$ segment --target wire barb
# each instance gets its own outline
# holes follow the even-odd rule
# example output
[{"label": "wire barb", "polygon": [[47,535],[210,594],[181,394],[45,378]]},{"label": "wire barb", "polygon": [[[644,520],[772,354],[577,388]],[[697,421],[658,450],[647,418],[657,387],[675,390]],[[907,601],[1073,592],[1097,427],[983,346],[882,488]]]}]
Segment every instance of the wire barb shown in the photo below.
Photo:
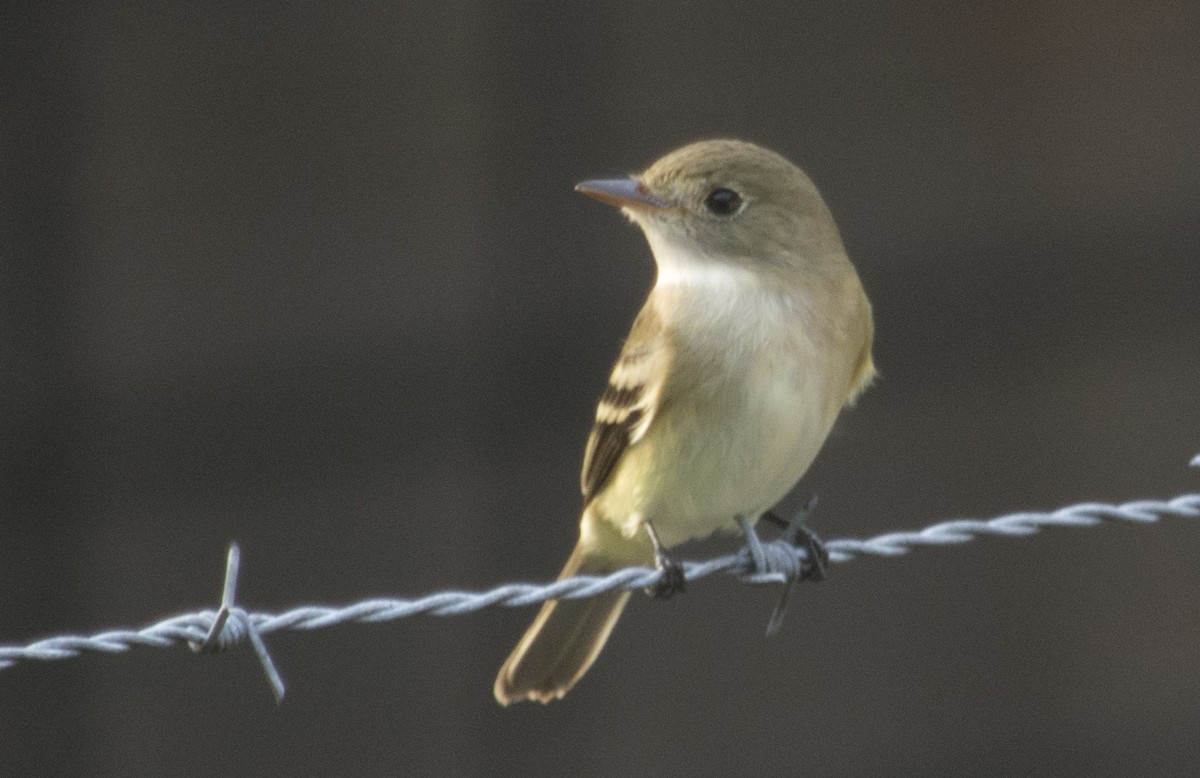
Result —
[{"label": "wire barb", "polygon": [[[634,590],[655,584],[660,574],[651,568],[631,567],[602,576],[579,576],[546,584],[506,584],[484,592],[443,591],[415,599],[370,599],[343,607],[303,606],[281,613],[249,613],[234,604],[241,550],[233,543],[229,550],[221,609],[178,615],[138,630],[114,630],[90,636],[62,635],[19,646],[0,646],[0,670],[21,662],[61,660],[75,657],[85,651],[113,653],[126,651],[135,646],[164,647],[186,643],[201,652],[236,645],[247,638],[254,648],[278,702],[284,697],[284,686],[261,636],[280,630],[312,630],[350,622],[377,623],[424,614],[443,616],[464,614],[500,604],[509,607],[527,606],[551,599],[579,599],[620,588]],[[889,533],[869,539],[841,539],[825,542],[830,562],[844,563],[860,555],[898,556],[920,546],[961,544],[984,535],[1026,537],[1050,526],[1089,527],[1110,519],[1149,524],[1165,517],[1200,517],[1200,494],[1192,493],[1165,500],[1142,500],[1121,504],[1083,503],[1049,512],[1019,512],[986,520],[966,519],[943,522],[915,531]],[[685,580],[693,581],[719,572],[744,577],[756,568],[748,550],[700,562],[683,562]],[[800,566],[807,553],[803,546],[788,549]],[[1200,468],[1200,454],[1189,463]],[[762,545],[760,550],[779,546],[776,542]]]},{"label": "wire barb", "polygon": [[240,546],[235,542],[230,544],[227,556],[227,565],[220,609],[214,615],[210,628],[202,641],[188,641],[192,650],[197,653],[213,653],[240,644],[244,639],[249,639],[267,678],[277,703],[281,703],[286,691],[281,677],[250,615],[235,604],[236,588],[240,565]]}]

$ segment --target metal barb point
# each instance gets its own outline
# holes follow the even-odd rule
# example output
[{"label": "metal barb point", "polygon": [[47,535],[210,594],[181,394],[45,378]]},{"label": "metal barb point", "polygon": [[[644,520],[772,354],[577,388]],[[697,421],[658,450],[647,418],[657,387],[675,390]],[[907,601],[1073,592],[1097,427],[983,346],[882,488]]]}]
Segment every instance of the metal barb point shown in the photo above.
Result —
[{"label": "metal barb point", "polygon": [[260,662],[277,703],[281,703],[285,694],[285,685],[250,615],[235,604],[237,582],[240,566],[240,548],[235,541],[229,548],[221,605],[203,642],[188,641],[190,646],[195,653],[213,653],[237,644],[244,636],[248,638]]},{"label": "metal barb point", "polygon": [[787,524],[783,537],[786,540],[790,543],[795,544],[798,538],[807,531],[805,527],[807,520],[816,508],[818,501],[818,496],[813,494]]},{"label": "metal barb point", "polygon": [[236,588],[240,565],[240,546],[235,542],[230,544],[227,556],[227,565],[220,607],[204,640],[199,643],[193,642],[189,643],[193,651],[199,653],[211,653],[223,647],[220,643],[220,639],[232,610],[235,606]]},{"label": "metal barb point", "polygon": [[[822,552],[819,541],[805,525],[808,518],[816,507],[818,499],[815,493],[792,518],[783,534],[782,539],[791,546],[797,546],[801,536],[808,540],[806,547],[808,568],[812,573],[810,580],[822,580],[826,562],[822,557]],[[799,581],[806,577],[805,569],[802,565],[800,574],[788,578],[778,601],[770,616],[765,634],[767,638],[773,637],[781,630],[791,594]]]}]

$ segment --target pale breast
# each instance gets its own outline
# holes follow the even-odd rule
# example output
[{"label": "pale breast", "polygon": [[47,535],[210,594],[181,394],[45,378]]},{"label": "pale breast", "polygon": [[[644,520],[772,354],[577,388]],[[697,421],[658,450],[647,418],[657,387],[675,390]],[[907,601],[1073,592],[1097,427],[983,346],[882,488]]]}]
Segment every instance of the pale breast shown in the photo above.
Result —
[{"label": "pale breast", "polygon": [[[726,297],[709,310],[719,314],[708,319],[710,331],[693,330],[678,339],[676,358],[681,365],[667,389],[655,421],[643,439],[625,452],[610,481],[594,503],[595,510],[632,537],[650,520],[666,546],[708,536],[719,529],[736,530],[736,516],[756,517],[779,501],[803,474],[817,454],[833,422],[826,396],[835,391],[823,349],[792,319],[792,310],[766,304],[733,304]],[[714,342],[737,343],[737,347],[711,348]]]}]

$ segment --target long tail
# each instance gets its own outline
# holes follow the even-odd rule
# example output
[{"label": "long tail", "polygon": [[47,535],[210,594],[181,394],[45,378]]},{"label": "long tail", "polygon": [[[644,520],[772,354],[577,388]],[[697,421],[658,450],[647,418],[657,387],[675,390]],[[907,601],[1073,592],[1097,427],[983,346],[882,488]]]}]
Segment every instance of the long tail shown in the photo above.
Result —
[{"label": "long tail", "polygon": [[[630,591],[612,591],[588,599],[548,601],[501,668],[494,686],[495,697],[503,705],[528,699],[546,703],[563,697],[588,670],[602,649],[628,601]],[[579,574],[611,572],[613,563],[591,554],[579,543],[559,575],[560,579]]]}]

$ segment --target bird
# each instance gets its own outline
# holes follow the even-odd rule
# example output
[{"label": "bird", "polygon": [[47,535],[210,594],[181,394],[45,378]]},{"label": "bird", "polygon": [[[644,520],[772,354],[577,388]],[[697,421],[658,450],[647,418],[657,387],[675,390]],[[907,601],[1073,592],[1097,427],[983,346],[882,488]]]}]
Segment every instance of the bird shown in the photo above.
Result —
[{"label": "bird", "polygon": [[[579,537],[559,579],[653,563],[662,573],[661,595],[682,587],[682,572],[665,550],[719,532],[753,532],[753,525],[793,488],[817,455],[842,408],[852,403],[874,378],[872,308],[826,203],[807,175],[781,155],[748,141],[715,138],[684,145],[629,178],[587,180],[575,190],[617,208],[644,233],[656,263],[656,281],[634,322],[600,398],[583,456]],[[630,598],[628,589],[581,599],[547,601],[498,672],[493,692],[501,705],[527,700],[545,703],[564,697],[595,662]]]}]

